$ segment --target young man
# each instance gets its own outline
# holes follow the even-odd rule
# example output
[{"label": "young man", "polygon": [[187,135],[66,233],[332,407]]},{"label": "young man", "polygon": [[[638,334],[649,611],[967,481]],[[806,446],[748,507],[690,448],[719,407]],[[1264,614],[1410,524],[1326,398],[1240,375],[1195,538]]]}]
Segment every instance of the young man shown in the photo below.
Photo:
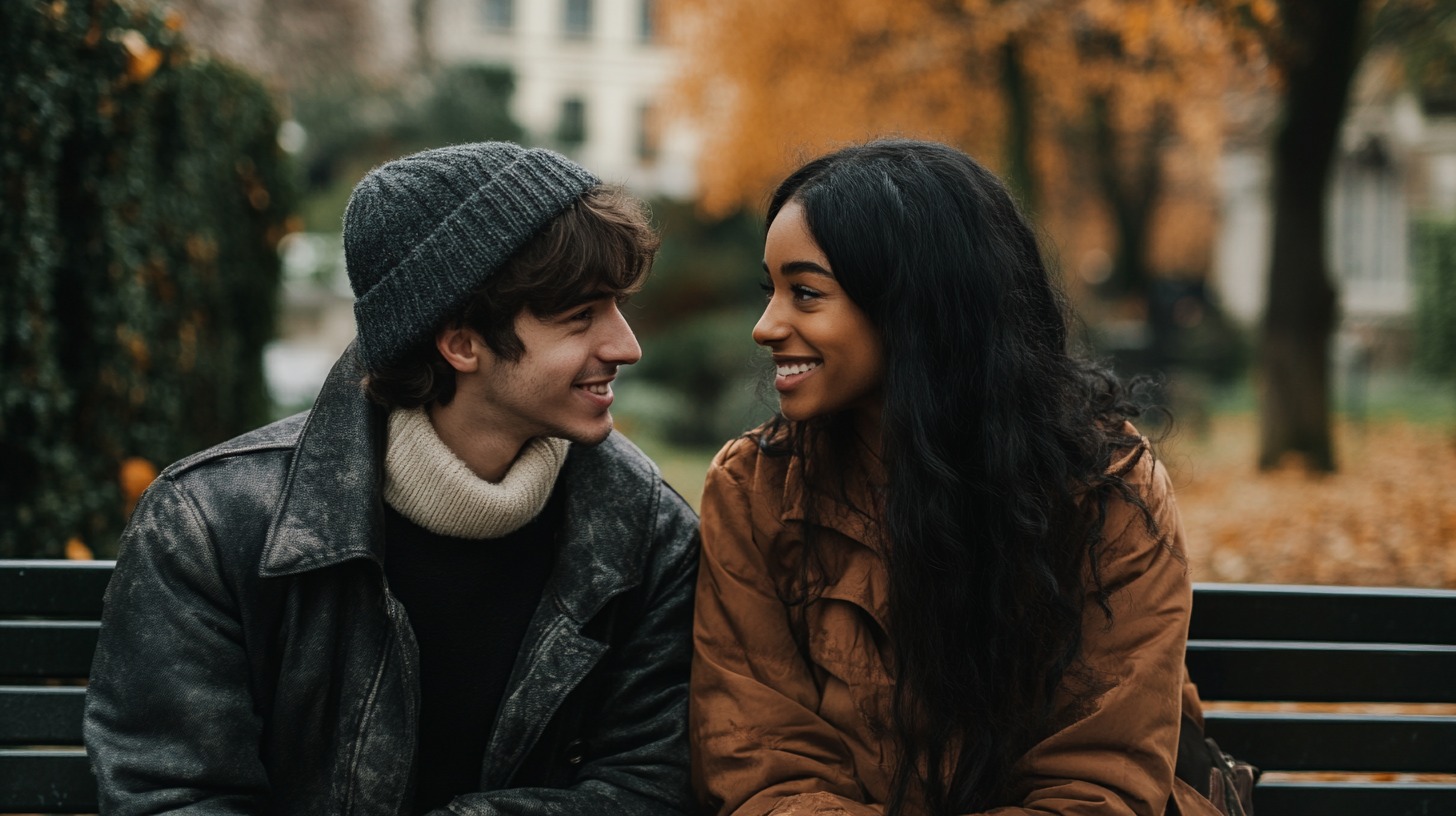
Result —
[{"label": "young man", "polygon": [[377,167],[356,186],[343,222],[346,262],[355,293],[358,340],[336,364],[311,412],[273,424],[171,465],[146,494],[131,519],[110,587],[87,702],[85,734],[105,813],[490,814],[669,814],[688,810],[685,714],[697,519],[644,455],[611,428],[612,379],[641,352],[617,306],[644,278],[657,245],[640,205],[554,152],[487,142],[428,151]]}]

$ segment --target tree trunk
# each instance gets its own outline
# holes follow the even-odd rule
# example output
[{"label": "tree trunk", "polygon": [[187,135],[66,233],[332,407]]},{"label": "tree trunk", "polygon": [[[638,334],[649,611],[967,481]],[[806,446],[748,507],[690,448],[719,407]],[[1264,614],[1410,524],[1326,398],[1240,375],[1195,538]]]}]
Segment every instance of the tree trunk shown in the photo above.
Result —
[{"label": "tree trunk", "polygon": [[1001,47],[1001,82],[1008,109],[1006,140],[1007,179],[1012,190],[1019,198],[1023,211],[1034,214],[1037,208],[1038,200],[1032,157],[1034,132],[1030,80],[1024,68],[1019,44],[1013,37]]},{"label": "tree trunk", "polygon": [[1270,469],[1292,454],[1302,456],[1309,467],[1326,473],[1335,469],[1330,420],[1330,342],[1337,318],[1336,292],[1330,278],[1326,254],[1326,206],[1331,169],[1353,75],[1362,51],[1363,0],[1284,0],[1284,44],[1274,52],[1285,77],[1283,116],[1274,145],[1273,239],[1261,349],[1262,399],[1260,469]]},{"label": "tree trunk", "polygon": [[1105,94],[1098,94],[1089,104],[1096,177],[1102,195],[1112,212],[1117,238],[1112,277],[1106,287],[1112,294],[1148,297],[1151,281],[1147,260],[1150,218],[1162,188],[1161,146],[1171,127],[1166,109],[1159,105],[1144,132],[1131,138],[1139,143],[1130,146],[1120,145],[1110,107],[1114,102]]}]

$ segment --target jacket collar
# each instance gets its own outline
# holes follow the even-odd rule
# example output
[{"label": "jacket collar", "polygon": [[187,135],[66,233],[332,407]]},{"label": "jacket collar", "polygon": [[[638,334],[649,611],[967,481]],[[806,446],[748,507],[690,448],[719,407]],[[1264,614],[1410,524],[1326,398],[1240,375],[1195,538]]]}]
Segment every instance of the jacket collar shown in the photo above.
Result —
[{"label": "jacket collar", "polygon": [[[887,472],[879,459],[861,450],[846,475],[846,497],[840,497],[832,491],[815,496],[816,523],[820,526],[830,528],[878,552],[882,547],[878,524],[871,519],[883,516],[883,487],[887,482]],[[803,522],[808,514],[808,505],[804,458],[797,453],[790,456],[785,477],[785,498],[780,522]]]},{"label": "jacket collar", "polygon": [[330,371],[300,434],[277,509],[264,546],[260,573],[264,578],[294,574],[361,557],[383,563],[382,467],[385,411],[371,404],[360,387],[365,373],[355,344],[351,344]]}]

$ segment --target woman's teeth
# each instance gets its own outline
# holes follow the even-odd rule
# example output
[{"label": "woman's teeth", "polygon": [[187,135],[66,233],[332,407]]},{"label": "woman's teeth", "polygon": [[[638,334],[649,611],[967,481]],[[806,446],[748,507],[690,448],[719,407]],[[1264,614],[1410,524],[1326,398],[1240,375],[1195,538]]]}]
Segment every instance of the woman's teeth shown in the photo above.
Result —
[{"label": "woman's teeth", "polygon": [[818,367],[822,364],[818,362],[806,362],[802,363],[782,364],[776,365],[776,375],[779,377],[785,377],[805,373]]},{"label": "woman's teeth", "polygon": [[594,394],[605,396],[610,392],[610,383],[598,383],[596,384],[584,384],[579,387]]}]

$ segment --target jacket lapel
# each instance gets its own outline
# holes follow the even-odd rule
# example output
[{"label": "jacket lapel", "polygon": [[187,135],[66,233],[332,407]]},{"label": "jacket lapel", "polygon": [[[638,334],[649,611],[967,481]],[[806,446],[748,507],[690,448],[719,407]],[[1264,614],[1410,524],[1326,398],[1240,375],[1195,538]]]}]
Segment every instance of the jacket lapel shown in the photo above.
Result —
[{"label": "jacket lapel", "polygon": [[[846,485],[848,495],[843,498],[830,493],[815,496],[816,524],[832,530],[878,553],[883,546],[878,533],[878,526],[871,518],[883,515],[882,504],[868,485],[886,483],[887,477],[882,465],[868,457],[862,457],[851,470],[851,479]],[[785,498],[780,522],[805,522],[807,515],[805,464],[802,457],[796,454],[791,457],[787,467],[785,482]]]},{"label": "jacket lapel", "polygon": [[363,395],[360,384],[364,374],[355,345],[351,344],[331,370],[307,419],[292,460],[282,496],[264,546],[260,569],[263,578],[294,574],[363,556],[382,563],[383,549],[380,491],[384,416]]},{"label": "jacket lapel", "polygon": [[[888,607],[888,575],[882,561],[886,545],[876,518],[883,517],[883,504],[870,485],[887,483],[887,474],[879,460],[862,455],[851,470],[851,481],[846,484],[848,495],[842,498],[832,494],[815,496],[815,524],[830,535],[820,537],[821,555],[833,579],[821,592],[821,597],[842,600],[862,608],[882,630],[887,631]],[[785,499],[780,519],[784,530],[800,530],[808,515],[803,458],[795,454],[788,463],[785,482]]]},{"label": "jacket lapel", "polygon": [[613,597],[639,585],[656,513],[656,500],[648,501],[643,497],[656,496],[656,474],[634,457],[617,454],[628,443],[615,432],[607,441],[593,448],[573,444],[556,488],[564,493],[554,570],[526,634],[486,751],[481,779],[485,790],[505,787],[561,705],[609,649],[609,645],[582,633],[582,627],[594,618]]}]

